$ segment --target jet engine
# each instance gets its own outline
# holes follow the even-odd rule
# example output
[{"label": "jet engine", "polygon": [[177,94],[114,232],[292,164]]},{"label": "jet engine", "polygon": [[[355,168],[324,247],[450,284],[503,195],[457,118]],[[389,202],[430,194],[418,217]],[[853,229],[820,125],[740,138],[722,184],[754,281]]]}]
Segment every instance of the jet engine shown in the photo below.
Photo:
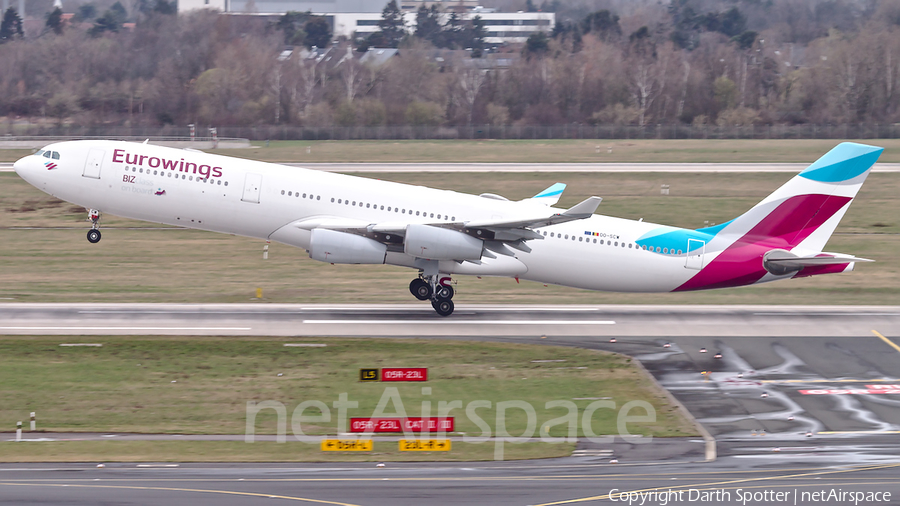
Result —
[{"label": "jet engine", "polygon": [[427,225],[415,224],[409,224],[406,229],[404,251],[407,255],[430,260],[481,260],[483,248],[483,241],[461,232]]},{"label": "jet engine", "polygon": [[351,264],[384,264],[387,249],[386,245],[365,237],[333,230],[316,228],[311,231],[309,250],[309,255],[312,259],[330,263]]}]

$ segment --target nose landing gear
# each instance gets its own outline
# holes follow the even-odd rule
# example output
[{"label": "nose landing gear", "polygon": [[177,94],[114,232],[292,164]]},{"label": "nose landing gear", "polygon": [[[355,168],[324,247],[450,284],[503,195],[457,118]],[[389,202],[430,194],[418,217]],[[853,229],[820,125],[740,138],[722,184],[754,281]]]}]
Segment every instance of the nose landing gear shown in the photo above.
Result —
[{"label": "nose landing gear", "polygon": [[100,211],[92,209],[89,212],[89,219],[92,223],[92,227],[87,233],[87,240],[91,243],[98,243],[101,239],[101,233],[99,229]]},{"label": "nose landing gear", "polygon": [[440,278],[437,274],[434,275],[424,275],[411,281],[409,288],[411,293],[419,300],[430,300],[435,311],[442,316],[449,316],[454,310],[454,302],[451,300],[454,295],[454,291],[453,287],[446,283],[450,281],[449,277]]}]

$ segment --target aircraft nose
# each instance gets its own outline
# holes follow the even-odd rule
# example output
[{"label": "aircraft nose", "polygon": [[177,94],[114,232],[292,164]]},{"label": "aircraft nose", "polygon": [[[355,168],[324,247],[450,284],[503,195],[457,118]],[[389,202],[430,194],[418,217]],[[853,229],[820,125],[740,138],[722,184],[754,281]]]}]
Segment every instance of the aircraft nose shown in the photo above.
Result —
[{"label": "aircraft nose", "polygon": [[16,173],[20,176],[24,177],[24,171],[27,164],[26,160],[27,156],[26,158],[22,158],[14,162],[14,169]]}]

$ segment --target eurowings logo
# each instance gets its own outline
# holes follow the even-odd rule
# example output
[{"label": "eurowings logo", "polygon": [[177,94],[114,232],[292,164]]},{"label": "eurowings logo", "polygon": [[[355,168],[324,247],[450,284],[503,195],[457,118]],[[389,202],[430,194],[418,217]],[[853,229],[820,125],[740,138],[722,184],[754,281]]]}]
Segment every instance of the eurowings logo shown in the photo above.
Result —
[{"label": "eurowings logo", "polygon": [[166,192],[160,188],[155,193],[155,195],[160,196],[166,195]]},{"label": "eurowings logo", "polygon": [[49,161],[44,163],[45,167],[47,167],[48,170],[53,170],[59,167],[58,166],[55,162]]}]

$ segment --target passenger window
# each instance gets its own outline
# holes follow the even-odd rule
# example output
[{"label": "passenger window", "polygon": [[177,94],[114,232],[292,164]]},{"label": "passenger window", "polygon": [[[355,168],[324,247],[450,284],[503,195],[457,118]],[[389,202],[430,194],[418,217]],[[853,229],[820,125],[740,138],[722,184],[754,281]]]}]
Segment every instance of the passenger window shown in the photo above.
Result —
[{"label": "passenger window", "polygon": [[281,190],[281,194],[284,195],[285,193],[285,191],[283,190]]},{"label": "passenger window", "polygon": [[[380,206],[380,210],[384,210],[386,208],[383,206],[384,205]],[[388,210],[390,210],[389,208]]]},{"label": "passenger window", "polygon": [[292,191],[289,191],[288,194],[288,196],[292,196]]},{"label": "passenger window", "polygon": [[552,231],[550,234],[551,239],[552,238],[556,236],[555,235]]},{"label": "passenger window", "polygon": [[228,181],[225,181],[224,185],[227,186],[228,186]]},{"label": "passenger window", "polygon": [[342,203],[342,199],[338,199],[338,202],[336,203],[340,204]]},{"label": "passenger window", "polygon": [[678,250],[677,253],[679,255],[683,254],[682,253],[682,250]]},{"label": "passenger window", "polygon": [[567,233],[565,236],[565,239],[569,239],[567,238],[569,237]]},{"label": "passenger window", "polygon": [[582,242],[583,240],[583,238],[581,237],[579,237],[579,242]]},{"label": "passenger window", "polygon": [[593,239],[593,243],[596,244],[597,243],[597,239]]},{"label": "passenger window", "polygon": [[430,213],[430,218],[434,218],[434,213]]}]

